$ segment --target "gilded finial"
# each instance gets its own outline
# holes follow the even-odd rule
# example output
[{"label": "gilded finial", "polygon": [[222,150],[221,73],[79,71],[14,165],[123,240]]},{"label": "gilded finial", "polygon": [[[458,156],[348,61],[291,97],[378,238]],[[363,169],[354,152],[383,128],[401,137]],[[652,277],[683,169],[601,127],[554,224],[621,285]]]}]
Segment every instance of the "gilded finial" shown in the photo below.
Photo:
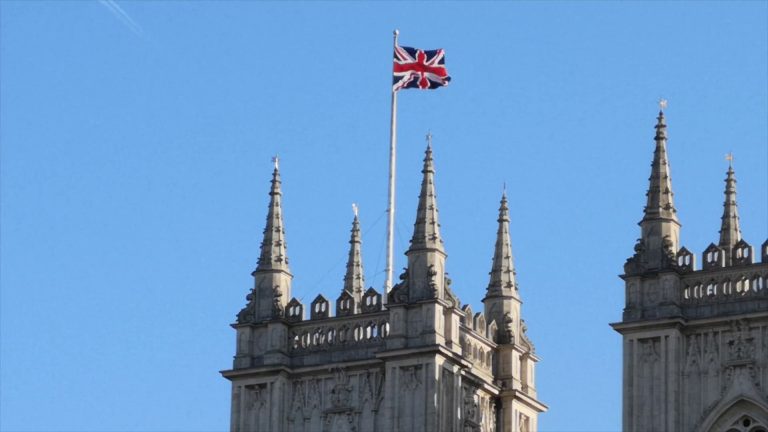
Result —
[{"label": "gilded finial", "polygon": [[726,153],[725,160],[727,160],[729,163],[729,168],[731,168],[733,167],[733,163],[734,157],[731,151],[727,155]]}]

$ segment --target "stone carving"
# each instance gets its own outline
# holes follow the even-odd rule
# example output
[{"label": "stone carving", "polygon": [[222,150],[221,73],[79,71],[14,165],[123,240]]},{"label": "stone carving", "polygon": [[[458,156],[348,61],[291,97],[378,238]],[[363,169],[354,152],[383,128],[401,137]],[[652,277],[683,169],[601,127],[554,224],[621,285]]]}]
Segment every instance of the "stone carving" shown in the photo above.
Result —
[{"label": "stone carving", "polygon": [[496,413],[498,408],[497,401],[493,398],[488,398],[488,402],[487,405],[488,409],[488,413],[487,430],[490,431],[497,431],[496,422],[496,417],[497,419]]},{"label": "stone carving", "polygon": [[731,362],[746,361],[754,359],[755,350],[754,337],[752,337],[749,325],[746,319],[731,321],[731,331],[730,338],[727,343],[728,347],[728,360]]},{"label": "stone carving", "polygon": [[504,340],[506,343],[513,344],[515,343],[515,337],[513,325],[514,325],[514,320],[509,312],[504,313],[504,328],[505,332],[504,335],[505,339]]},{"label": "stone carving", "polygon": [[343,408],[350,407],[352,387],[349,382],[349,378],[345,370],[338,367],[334,369],[334,378],[335,382],[334,386],[331,390],[330,396],[331,400],[331,404],[333,408]]},{"label": "stone carving", "polygon": [[762,347],[763,353],[761,357],[763,358],[764,362],[763,361],[764,367],[768,365],[768,327],[763,327],[763,338]]},{"label": "stone carving", "polygon": [[697,341],[698,340],[697,335],[688,335],[688,346],[686,360],[686,370],[690,370],[689,371],[697,369],[700,363],[700,349],[699,345]]},{"label": "stone carving", "polygon": [[534,345],[530,339],[527,334],[527,327],[526,323],[524,319],[521,319],[521,339],[524,345],[528,348],[531,353],[535,352],[535,347]]},{"label": "stone carving", "polygon": [[520,412],[519,421],[519,431],[522,432],[530,432],[530,419],[525,414],[521,413]]},{"label": "stone carving", "polygon": [[383,384],[383,375],[378,372],[367,371],[364,375],[361,375],[362,383],[359,387],[359,400],[361,405],[368,401],[372,401],[372,408],[375,412],[377,410],[383,398],[382,392]]},{"label": "stone carving", "polygon": [[247,303],[245,307],[237,314],[237,322],[241,324],[246,323],[252,323],[256,321],[255,310],[255,299],[254,292],[255,288],[252,288],[246,296]]},{"label": "stone carving", "polygon": [[281,289],[279,285],[275,285],[273,291],[273,303],[272,310],[273,318],[282,318],[284,315],[284,307],[281,299],[283,295]]},{"label": "stone carving", "polygon": [[250,409],[257,411],[267,405],[268,398],[267,389],[263,386],[260,385],[249,388],[249,401]]},{"label": "stone carving", "polygon": [[646,268],[645,261],[643,258],[645,251],[645,245],[642,239],[638,238],[634,247],[634,255],[626,260],[624,267],[624,272],[627,274],[634,274],[642,272]]},{"label": "stone carving", "polygon": [[676,267],[677,263],[675,251],[673,249],[673,243],[669,235],[665,235],[662,240],[662,246],[664,254],[663,257],[663,264],[664,268],[672,267]]},{"label": "stone carving", "polygon": [[757,369],[751,364],[734,365],[726,367],[724,374],[723,387],[722,392],[725,393],[729,387],[733,386],[744,389],[753,386],[756,388],[760,388],[760,381],[757,373]]},{"label": "stone carving", "polygon": [[289,413],[289,419],[303,420],[303,409],[306,403],[304,383],[300,380],[295,380],[293,383],[293,395]]},{"label": "stone carving", "polygon": [[715,340],[714,332],[709,332],[707,335],[704,353],[705,364],[707,365],[709,369],[717,369],[717,365],[719,364],[719,352],[718,345]]},{"label": "stone carving", "polygon": [[391,290],[389,296],[390,303],[407,303],[409,299],[408,269],[403,267],[403,273],[400,274],[399,278],[401,282],[395,285]]},{"label": "stone carving", "polygon": [[451,307],[455,308],[460,306],[460,301],[458,297],[451,288],[452,280],[448,277],[448,273],[444,273],[444,299],[450,303]]},{"label": "stone carving", "polygon": [[463,431],[480,431],[481,416],[479,398],[476,387],[469,385],[464,385],[463,388],[462,410],[464,422],[463,423]]},{"label": "stone carving", "polygon": [[311,411],[317,408],[318,409],[322,407],[321,400],[320,379],[314,379],[309,381],[309,385],[307,393],[306,406],[310,412]]},{"label": "stone carving", "polygon": [[436,281],[436,277],[437,273],[434,268],[434,264],[430,264],[428,267],[428,275],[429,285],[431,292],[432,298],[437,298],[439,294],[437,285]]},{"label": "stone carving", "polygon": [[269,391],[265,385],[246,386],[246,409],[250,414],[246,420],[245,429],[255,431],[264,431],[268,430],[269,422]]},{"label": "stone carving", "polygon": [[357,432],[358,430],[356,423],[356,417],[352,411],[346,411],[344,412],[327,414],[325,418],[323,432]]}]

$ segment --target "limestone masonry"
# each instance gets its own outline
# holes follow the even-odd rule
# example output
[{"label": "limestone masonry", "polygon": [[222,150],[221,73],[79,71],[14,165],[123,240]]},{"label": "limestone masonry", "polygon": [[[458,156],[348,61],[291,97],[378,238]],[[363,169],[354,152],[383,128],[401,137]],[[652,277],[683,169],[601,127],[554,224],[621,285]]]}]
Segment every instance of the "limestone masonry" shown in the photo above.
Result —
[{"label": "limestone masonry", "polygon": [[335,302],[336,316],[331,316],[331,302],[319,294],[309,306],[309,319],[305,320],[304,305],[291,296],[291,282],[281,210],[280,176],[276,166],[273,174],[268,215],[258,265],[253,274],[256,283],[236,321],[237,348],[233,369],[222,373],[232,382],[231,431],[496,431],[498,426],[510,431],[536,431],[538,414],[547,408],[537,399],[533,370],[538,359],[526,334],[510,244],[507,199],[502,195],[493,263],[483,311],[475,313],[469,305],[462,305],[450,287],[451,282],[445,272],[445,253],[438,220],[432,151],[428,146],[423,167],[423,177],[414,229],[407,254],[407,267],[383,303],[383,294],[364,286],[359,223],[356,215],[352,224],[349,256],[343,288]]},{"label": "limestone masonry", "polygon": [[[537,397],[534,370],[539,359],[526,333],[512,253],[506,194],[501,197],[493,261],[482,309],[476,313],[453,293],[445,269],[446,257],[438,219],[432,150],[427,146],[417,213],[404,271],[388,295],[364,286],[359,218],[353,217],[345,281],[336,300],[318,295],[309,306],[308,320],[302,303],[292,297],[290,272],[282,213],[281,178],[276,164],[272,177],[268,215],[252,289],[235,325],[237,345],[232,369],[221,372],[232,384],[231,431],[353,432],[395,431],[468,432],[537,432],[539,415],[548,409]],[[622,321],[612,325],[624,339],[623,430],[628,432],[681,431],[768,432],[768,240],[757,253],[741,236],[736,203],[736,179],[732,167],[728,168],[720,240],[703,251],[703,269],[696,269],[696,256],[679,244],[680,225],[673,202],[664,114],[660,111],[656,128],[656,143],[640,238],[625,266],[626,302]]]},{"label": "limestone masonry", "polygon": [[741,238],[736,201],[736,183],[734,170],[729,166],[725,183],[725,199],[719,242],[706,248],[703,254],[703,269],[697,269],[695,255],[679,244],[680,225],[674,205],[667,151],[665,115],[660,111],[656,128],[656,143],[644,216],[640,224],[642,234],[635,247],[635,254],[625,263],[624,274],[626,303],[622,322],[612,325],[623,337],[623,430],[627,432],[680,431],[766,432],[768,428],[768,280],[768,241],[762,244],[758,264],[753,247]]}]

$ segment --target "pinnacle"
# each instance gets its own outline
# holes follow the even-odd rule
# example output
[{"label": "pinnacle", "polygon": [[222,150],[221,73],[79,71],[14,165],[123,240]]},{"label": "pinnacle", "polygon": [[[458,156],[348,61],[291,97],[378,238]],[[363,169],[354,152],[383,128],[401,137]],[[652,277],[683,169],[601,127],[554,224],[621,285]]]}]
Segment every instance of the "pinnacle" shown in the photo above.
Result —
[{"label": "pinnacle", "polygon": [[733,246],[741,240],[741,235],[736,197],[736,185],[735,172],[730,164],[725,181],[726,184],[724,193],[725,197],[723,214],[721,220],[721,224],[719,246],[729,251],[733,248]]},{"label": "pinnacle", "polygon": [[350,241],[350,247],[344,280],[344,291],[361,298],[364,287],[364,278],[362,260],[361,243],[362,243],[359,224],[359,220],[357,214],[355,214],[352,225]]},{"label": "pinnacle", "polygon": [[271,182],[270,199],[268,212],[265,229],[264,229],[259,260],[255,272],[267,270],[281,270],[289,272],[287,253],[287,245],[285,239],[285,234],[283,225],[281,199],[282,198],[280,172],[276,163]]},{"label": "pinnacle", "polygon": [[517,296],[517,286],[515,277],[514,260],[512,253],[509,225],[510,220],[506,192],[504,192],[501,199],[499,211],[497,236],[494,251],[492,268],[490,274],[490,279],[487,291],[488,296],[495,294],[504,294]]},{"label": "pinnacle", "polygon": [[409,251],[428,249],[436,250],[445,253],[439,228],[438,213],[435,188],[434,183],[434,170],[431,145],[428,144],[425,154],[423,169],[422,168],[423,177],[419,199],[416,221]]},{"label": "pinnacle", "polygon": [[668,219],[677,222],[676,210],[674,206],[669,163],[668,162],[666,141],[667,143],[666,124],[664,114],[661,110],[657,119],[655,140],[656,144],[652,165],[651,175],[649,179],[649,188],[647,192],[647,204],[645,208],[643,220],[664,219]]}]

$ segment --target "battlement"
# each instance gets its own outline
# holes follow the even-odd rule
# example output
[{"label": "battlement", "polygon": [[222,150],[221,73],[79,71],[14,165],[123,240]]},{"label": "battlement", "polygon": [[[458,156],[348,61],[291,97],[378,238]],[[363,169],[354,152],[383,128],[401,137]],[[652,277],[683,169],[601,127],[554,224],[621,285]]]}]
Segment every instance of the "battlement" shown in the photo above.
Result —
[{"label": "battlement", "polygon": [[[740,267],[755,264],[755,259],[754,248],[744,240],[739,240],[730,251],[727,249],[711,243],[702,254],[703,270],[714,270],[733,267]],[[684,247],[677,252],[675,261],[673,265],[680,271],[684,273],[693,272],[697,271],[696,258],[694,254]],[[768,239],[760,246],[760,258],[762,263],[768,263]]]},{"label": "battlement", "polygon": [[[277,346],[284,346],[284,365],[300,367],[341,362],[374,359],[376,353],[386,348],[386,341],[391,331],[392,311],[382,304],[380,294],[374,288],[368,288],[359,305],[345,290],[336,302],[336,316],[332,315],[330,302],[323,295],[318,295],[310,305],[309,318],[305,318],[305,306],[295,297],[288,303],[283,315],[271,320],[233,325],[249,336],[243,337],[243,346],[253,346],[253,341],[271,325],[278,323],[287,327],[286,340]],[[474,313],[469,305],[464,305],[461,309],[458,325],[459,343],[459,354],[471,362],[471,366],[492,377],[493,365],[493,351],[502,337],[495,321],[487,324],[484,312]],[[246,348],[249,361],[240,356],[235,356],[234,369],[245,369],[261,365],[270,365],[264,360],[269,351],[264,349],[253,352]],[[510,343],[515,343],[513,338]]]},{"label": "battlement", "polygon": [[289,267],[281,204],[282,196],[280,175],[276,164],[271,184],[269,209],[257,267],[252,273],[254,284],[232,327],[237,331],[237,346],[232,369],[221,372],[233,385],[232,430],[292,430],[296,431],[345,430],[468,430],[488,432],[496,430],[496,422],[533,425],[546,407],[537,400],[533,368],[538,359],[526,334],[512,255],[506,194],[502,194],[490,278],[481,310],[476,314],[468,304],[462,307],[446,271],[446,257],[438,217],[432,151],[429,145],[425,153],[421,192],[405,267],[396,284],[382,292],[365,287],[360,224],[355,206],[344,282],[336,299],[319,294],[307,305],[291,294],[293,275]]}]

